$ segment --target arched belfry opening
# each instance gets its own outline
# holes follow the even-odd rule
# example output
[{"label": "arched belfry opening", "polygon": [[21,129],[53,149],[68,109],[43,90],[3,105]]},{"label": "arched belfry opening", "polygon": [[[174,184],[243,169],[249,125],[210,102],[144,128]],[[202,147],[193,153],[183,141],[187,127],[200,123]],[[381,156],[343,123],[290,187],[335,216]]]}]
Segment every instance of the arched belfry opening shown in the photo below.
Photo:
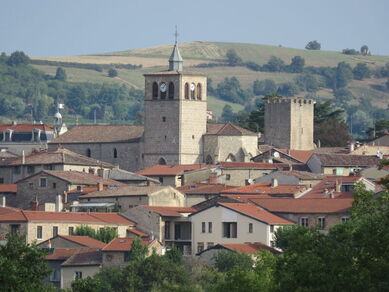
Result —
[{"label": "arched belfry opening", "polygon": [[87,157],[91,157],[91,150],[92,149],[88,148],[86,150],[86,155]]},{"label": "arched belfry opening", "polygon": [[227,157],[226,160],[226,162],[236,162],[236,159],[234,155],[230,153]]},{"label": "arched belfry opening", "polygon": [[158,93],[159,89],[158,91],[158,86],[157,82],[154,82],[152,86],[152,98],[154,99],[158,99]]},{"label": "arched belfry opening", "polygon": [[172,82],[169,83],[168,94],[168,98],[170,99],[174,99],[174,89],[175,91],[174,87],[174,83]]},{"label": "arched belfry opening", "polygon": [[185,99],[189,99],[189,84],[187,83],[185,83],[185,91],[184,89],[185,93],[184,92],[185,95]]},{"label": "arched belfry opening", "polygon": [[158,162],[159,165],[166,165],[167,164],[165,159],[161,157]]},{"label": "arched belfry opening", "polygon": [[213,160],[211,155],[207,155],[206,159],[205,163],[206,161],[206,165],[207,164],[210,165],[208,164],[213,164]]},{"label": "arched belfry opening", "polygon": [[197,86],[197,91],[196,89],[197,95],[197,99],[200,100],[202,99],[202,88],[201,83],[198,83]]}]

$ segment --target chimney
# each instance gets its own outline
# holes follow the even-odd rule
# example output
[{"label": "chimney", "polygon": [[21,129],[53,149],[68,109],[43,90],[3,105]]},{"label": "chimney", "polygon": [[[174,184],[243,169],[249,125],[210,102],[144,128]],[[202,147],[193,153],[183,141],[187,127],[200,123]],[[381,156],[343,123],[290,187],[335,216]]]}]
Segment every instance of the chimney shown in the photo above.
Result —
[{"label": "chimney", "polygon": [[329,198],[333,199],[334,197],[334,191],[330,191],[329,194]]},{"label": "chimney", "polygon": [[321,148],[321,141],[319,138],[317,142],[317,147],[320,148]]},{"label": "chimney", "polygon": [[103,191],[104,190],[104,186],[103,183],[99,182],[97,186],[98,187],[98,191]]},{"label": "chimney", "polygon": [[48,244],[47,248],[51,249],[52,247],[51,241],[49,238],[48,243]]},{"label": "chimney", "polygon": [[278,185],[278,180],[276,178],[272,178],[271,181],[271,187],[277,187]]},{"label": "chimney", "polygon": [[288,167],[289,171],[291,171],[293,170],[293,168],[292,164],[288,164],[289,169]]},{"label": "chimney", "polygon": [[6,207],[6,197],[4,194],[2,197],[2,202],[1,207]]},{"label": "chimney", "polygon": [[63,208],[62,196],[59,194],[58,193],[56,197],[55,210],[57,212],[61,212]]},{"label": "chimney", "polygon": [[39,206],[39,203],[36,197],[35,200],[31,202],[31,210],[33,211],[37,211]]},{"label": "chimney", "polygon": [[350,142],[350,152],[353,152],[355,149],[355,144],[352,142]]},{"label": "chimney", "polygon": [[335,191],[337,192],[341,192],[341,185],[338,180],[336,180],[335,185]]},{"label": "chimney", "polygon": [[217,174],[215,173],[211,173],[208,180],[209,182],[209,184],[217,184]]},{"label": "chimney", "polygon": [[25,164],[25,153],[23,149],[22,154],[22,164]]}]

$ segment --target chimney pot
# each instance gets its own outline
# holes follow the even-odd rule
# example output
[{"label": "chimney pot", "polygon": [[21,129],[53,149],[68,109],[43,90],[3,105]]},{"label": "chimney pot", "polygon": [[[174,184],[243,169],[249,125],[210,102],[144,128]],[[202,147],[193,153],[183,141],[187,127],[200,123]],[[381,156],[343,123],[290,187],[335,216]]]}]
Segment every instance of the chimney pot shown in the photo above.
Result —
[{"label": "chimney pot", "polygon": [[0,206],[5,207],[6,207],[6,197],[4,194],[2,197],[2,205]]},{"label": "chimney pot", "polygon": [[271,186],[273,187],[277,187],[278,185],[278,180],[276,178],[272,178],[271,182]]},{"label": "chimney pot", "polygon": [[211,173],[208,180],[209,182],[209,184],[216,184],[217,182],[217,174],[215,173]]},{"label": "chimney pot", "polygon": [[103,191],[104,188],[103,183],[99,182],[98,185],[98,191]]}]

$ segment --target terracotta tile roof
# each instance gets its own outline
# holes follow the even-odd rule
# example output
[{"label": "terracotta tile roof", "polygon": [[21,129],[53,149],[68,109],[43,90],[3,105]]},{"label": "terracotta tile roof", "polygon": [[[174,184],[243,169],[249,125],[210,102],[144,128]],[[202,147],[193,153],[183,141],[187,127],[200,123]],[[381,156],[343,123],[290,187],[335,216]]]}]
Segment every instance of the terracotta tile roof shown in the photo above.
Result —
[{"label": "terracotta tile roof", "polygon": [[146,237],[150,236],[148,234],[143,232],[138,229],[134,228],[128,228],[127,231],[136,235],[140,237]]},{"label": "terracotta tile roof", "polygon": [[81,155],[64,148],[59,148],[53,151],[44,151],[32,154],[25,156],[25,163],[22,162],[22,157],[19,157],[10,161],[7,165],[20,165],[24,164],[29,165],[55,164],[66,164],[73,165],[92,166],[96,166],[109,168],[113,168],[114,165]]},{"label": "terracotta tile roof", "polygon": [[177,217],[181,217],[182,215],[182,213],[192,213],[198,211],[194,208],[190,207],[169,207],[149,206],[141,206],[144,208],[154,212],[162,216]]},{"label": "terracotta tile roof", "polygon": [[233,135],[244,135],[257,136],[257,134],[253,132],[228,122],[229,123],[207,123],[207,134],[210,135],[228,135],[226,136]]},{"label": "terracotta tile roof", "polygon": [[233,168],[252,169],[277,169],[277,167],[275,164],[271,163],[267,163],[251,162],[219,162],[218,165],[219,165],[223,168]]},{"label": "terracotta tile roof", "polygon": [[80,249],[78,248],[57,248],[52,250],[52,253],[48,254],[45,258],[45,260],[66,260],[74,254],[78,252],[79,252]]},{"label": "terracotta tile roof", "polygon": [[17,191],[17,185],[15,184],[0,184],[0,193],[16,193]]},{"label": "terracotta tile roof", "polygon": [[182,175],[184,172],[193,170],[206,168],[213,167],[213,165],[205,164],[185,164],[181,165],[155,165],[149,168],[141,170],[135,173],[147,176],[173,176]]},{"label": "terracotta tile roof", "polygon": [[105,243],[95,239],[88,236],[83,236],[67,235],[58,235],[58,237],[61,237],[67,240],[77,243],[86,247],[95,248],[102,248],[106,245]]},{"label": "terracotta tile roof", "polygon": [[92,266],[101,265],[102,261],[102,253],[100,249],[92,248],[84,248],[80,249],[66,260],[61,266]]},{"label": "terracotta tile roof", "polygon": [[45,124],[15,124],[17,125],[9,124],[0,124],[0,131],[3,131],[9,129],[13,130],[16,132],[30,132],[34,130],[35,129],[39,129],[45,131],[53,131],[53,127],[49,125]]},{"label": "terracotta tile roof", "polygon": [[310,158],[313,154],[313,151],[309,150],[299,150],[289,149],[273,148],[276,150],[292,157],[304,163],[306,163]]},{"label": "terracotta tile roof", "polygon": [[223,184],[219,184],[199,183],[192,183],[194,184],[189,184],[179,187],[176,189],[188,195],[194,194],[192,195],[199,194],[218,194],[223,191],[232,188],[234,188],[234,186],[230,186]]},{"label": "terracotta tile roof", "polygon": [[130,186],[126,185],[128,186],[112,187],[108,188],[102,191],[94,191],[80,197],[81,199],[94,198],[116,197],[137,196],[147,196],[162,190],[172,188],[168,186],[161,186],[157,185],[149,186]]},{"label": "terracotta tile roof", "polygon": [[314,153],[343,153],[345,150],[345,148],[343,147],[321,147],[313,150]]},{"label": "terracotta tile roof", "polygon": [[245,194],[241,195],[237,194],[222,194],[221,197],[229,198],[235,201],[236,202],[248,203],[252,200],[250,199],[263,198],[272,198],[272,196],[265,194]]},{"label": "terracotta tile roof", "polygon": [[0,222],[13,221],[21,221],[25,222],[29,221],[54,222],[69,222],[92,223],[99,223],[103,224],[105,223],[123,225],[133,226],[136,224],[134,222],[121,215],[120,213],[110,213],[88,212],[47,212],[41,211],[15,210],[10,208],[6,208],[0,207]]},{"label": "terracotta tile roof", "polygon": [[[263,210],[254,205],[250,204],[242,203],[217,203],[220,205],[234,211],[268,224],[294,224],[294,223],[290,221],[269,212],[265,210]],[[272,199],[267,199],[270,200]]]},{"label": "terracotta tile roof", "polygon": [[143,126],[121,125],[93,125],[91,126],[78,126],[73,128],[60,136],[51,142],[51,144],[81,143],[103,143],[124,142],[128,142],[136,140],[142,137],[143,133]]},{"label": "terracotta tile roof", "polygon": [[304,213],[308,214],[312,213],[344,213],[349,211],[352,206],[353,199],[307,199],[303,198],[299,199],[285,198],[266,198],[262,199],[252,199],[251,202],[271,212],[280,213]]},{"label": "terracotta tile roof", "polygon": [[291,171],[278,171],[277,173],[283,174],[284,175],[293,176],[300,179],[305,180],[321,180],[325,177],[324,176],[323,174],[313,173],[305,171],[301,171],[293,170]]},{"label": "terracotta tile roof", "polygon": [[[72,184],[89,185],[89,186],[94,185],[101,183],[104,185],[117,186],[122,186],[125,184],[112,180],[108,179],[104,179],[99,176],[91,174],[85,172],[75,171],[60,171],[44,170],[36,174],[32,175],[33,176],[44,174],[47,174],[56,177]],[[22,179],[18,181],[22,181],[28,179],[29,177]]]},{"label": "terracotta tile roof", "polygon": [[244,186],[238,187],[226,190],[221,193],[226,194],[268,194],[289,195],[287,194],[293,195],[301,192],[307,189],[307,187],[303,185],[279,185],[275,187],[272,187],[271,184],[267,183],[257,183],[259,184],[255,184]]},{"label": "terracotta tile roof", "polygon": [[[135,239],[136,238],[115,238],[105,246],[102,250],[103,251],[130,251],[132,247],[132,244]],[[142,243],[148,246],[154,242],[156,240],[151,240],[144,238],[142,238]]]},{"label": "terracotta tile roof", "polygon": [[98,189],[98,187],[96,186],[88,187],[90,186],[84,186],[86,187],[82,187],[81,190],[79,190],[75,189],[67,192],[69,194],[87,194],[91,192],[97,191]]},{"label": "terracotta tile roof", "polygon": [[214,247],[219,246],[229,250],[234,251],[238,253],[254,254],[258,252],[259,250],[264,249],[268,250],[274,254],[279,254],[281,253],[277,250],[262,243],[258,242],[253,242],[255,243],[249,243],[229,244],[219,244]]},{"label": "terracotta tile roof", "polygon": [[317,153],[313,155],[315,156],[320,160],[322,165],[325,166],[373,166],[378,164],[379,162],[379,158],[375,156],[359,155],[339,154]]}]

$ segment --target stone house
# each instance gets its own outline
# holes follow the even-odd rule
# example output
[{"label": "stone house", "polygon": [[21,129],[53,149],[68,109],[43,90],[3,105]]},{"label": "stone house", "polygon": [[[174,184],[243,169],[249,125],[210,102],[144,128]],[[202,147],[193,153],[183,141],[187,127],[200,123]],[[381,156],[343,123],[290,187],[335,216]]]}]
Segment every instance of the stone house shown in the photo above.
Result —
[{"label": "stone house", "polygon": [[154,179],[159,181],[162,185],[166,186],[179,187],[188,184],[202,181],[206,180],[210,177],[212,173],[215,168],[213,165],[203,164],[185,164],[183,165],[155,165],[149,168],[138,171],[137,174],[143,175]]},{"label": "stone house", "polygon": [[36,245],[40,248],[59,249],[68,249],[85,248],[89,247],[90,248],[102,248],[107,244],[95,239],[88,236],[69,235],[65,235],[57,234],[57,235]]},{"label": "stone house", "polygon": [[196,211],[196,209],[189,207],[171,207],[149,206],[138,206],[128,210],[124,214],[132,220],[136,220],[138,229],[146,232],[157,239],[168,249],[174,247],[180,248],[184,255],[191,255],[191,250],[192,235],[191,232],[191,223],[189,220],[188,215]]},{"label": "stone house", "polygon": [[314,173],[322,173],[326,175],[341,175],[348,176],[359,172],[361,169],[369,167],[378,165],[379,158],[375,156],[342,154],[316,153],[308,160],[307,164],[310,170]]},{"label": "stone house", "polygon": [[116,228],[120,237],[127,237],[127,229],[134,227],[135,223],[119,213],[105,213],[79,212],[75,213],[67,212],[53,212],[31,211],[24,210],[8,207],[0,207],[0,237],[4,237],[8,232],[19,232],[26,235],[26,241],[30,243],[37,241],[38,244],[58,235],[72,235],[75,229],[82,225],[87,225],[96,230],[105,227],[112,227]]},{"label": "stone house", "polygon": [[7,203],[11,206],[27,209],[31,207],[31,202],[37,202],[39,206],[35,206],[34,209],[41,209],[61,212],[67,202],[67,192],[89,186],[98,186],[101,190],[105,187],[114,186],[119,186],[123,185],[122,183],[107,179],[88,173],[76,171],[66,171],[44,170],[30,176],[17,181],[18,192],[14,201]]},{"label": "stone house", "polygon": [[13,183],[26,177],[30,176],[43,170],[72,171],[78,171],[96,174],[100,171],[113,169],[114,165],[87,157],[63,148],[58,148],[52,151],[45,151],[34,153],[9,160],[0,164],[0,180],[2,179],[3,183]]},{"label": "stone house", "polygon": [[298,164],[305,164],[313,154],[313,151],[307,150],[286,149],[282,148],[278,148],[266,145],[261,145],[259,148],[261,153],[251,159],[254,162],[273,163]]},{"label": "stone house", "polygon": [[189,215],[192,226],[192,253],[195,254],[200,252],[207,248],[211,247],[217,244],[230,244],[252,242],[260,242],[268,246],[272,246],[274,239],[274,232],[281,226],[293,224],[293,222],[273,214],[254,205],[243,203],[217,203],[213,205]]},{"label": "stone house", "polygon": [[319,183],[324,177],[324,175],[320,174],[303,171],[292,170],[290,171],[276,171],[269,174],[261,177],[255,178],[255,183],[272,183],[276,179],[279,185],[305,185],[309,187],[312,187]]},{"label": "stone house", "polygon": [[[102,249],[102,264],[103,268],[108,267],[120,267],[124,266],[128,263],[129,259],[129,254],[131,250],[133,242],[134,242],[134,238],[115,238],[104,247]],[[163,254],[163,246],[158,240],[154,239],[142,238],[141,240],[143,244],[147,246],[148,250],[148,256],[154,252],[157,254]]]},{"label": "stone house", "polygon": [[341,198],[343,199],[316,199],[302,198],[298,199],[290,198],[257,198],[249,200],[262,209],[270,212],[302,226],[313,227],[317,227],[321,230],[326,232],[332,226],[339,223],[347,221],[350,216],[350,210],[352,206],[353,199]]},{"label": "stone house", "polygon": [[186,195],[169,186],[121,186],[119,187],[112,187],[104,190],[92,192],[85,195],[80,196],[78,204],[72,204],[73,209],[86,208],[89,210],[93,210],[93,203],[114,203],[118,209],[124,212],[131,208],[141,205],[159,206],[186,207]]}]

